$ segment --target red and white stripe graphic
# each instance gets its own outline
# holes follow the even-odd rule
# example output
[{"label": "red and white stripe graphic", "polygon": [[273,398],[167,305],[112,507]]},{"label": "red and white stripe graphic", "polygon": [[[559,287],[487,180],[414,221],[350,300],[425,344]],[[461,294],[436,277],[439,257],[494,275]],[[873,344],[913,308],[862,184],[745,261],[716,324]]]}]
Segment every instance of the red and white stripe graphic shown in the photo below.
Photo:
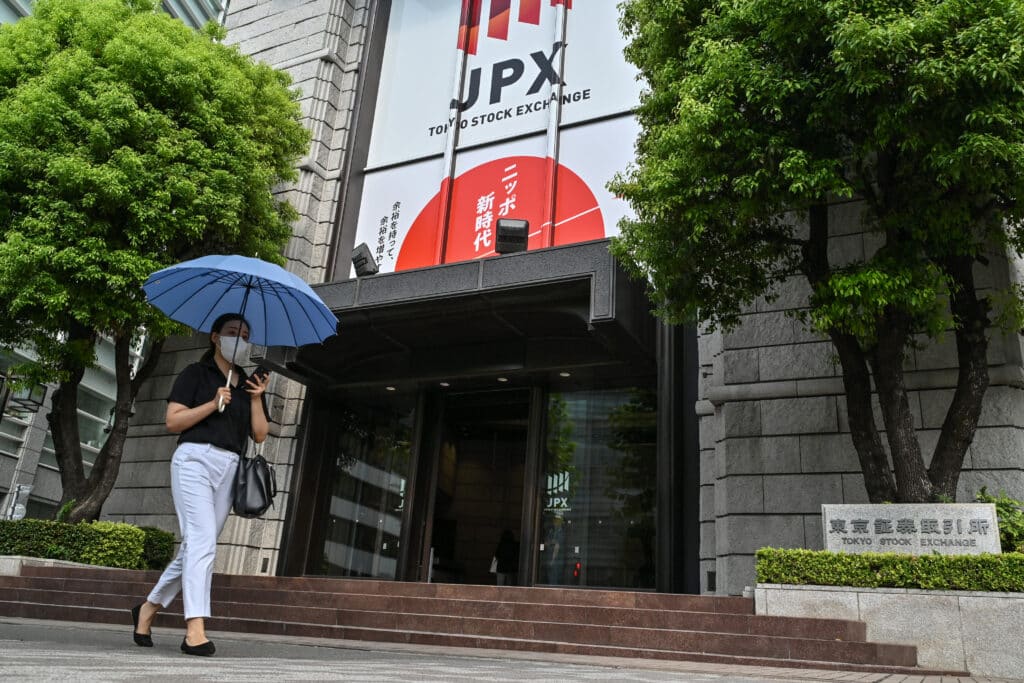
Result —
[{"label": "red and white stripe graphic", "polygon": [[[470,54],[476,54],[481,21],[483,0],[462,0],[462,6],[458,44],[458,48]],[[490,0],[489,5],[487,25],[487,37],[499,40],[507,40],[512,12],[513,0]],[[519,0],[517,22],[525,24],[539,25],[541,14],[541,0]],[[573,8],[573,0],[549,0],[551,7],[564,5],[567,10]]]}]

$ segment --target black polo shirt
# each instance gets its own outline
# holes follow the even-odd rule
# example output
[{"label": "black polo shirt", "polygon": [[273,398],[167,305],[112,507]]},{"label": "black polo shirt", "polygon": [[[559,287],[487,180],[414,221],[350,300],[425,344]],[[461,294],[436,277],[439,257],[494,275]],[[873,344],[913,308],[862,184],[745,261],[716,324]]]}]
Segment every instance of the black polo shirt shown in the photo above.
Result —
[{"label": "black polo shirt", "polygon": [[[251,395],[244,389],[249,375],[239,369],[239,382],[232,389],[232,399],[223,412],[215,412],[181,434],[177,443],[207,443],[240,454],[244,454],[251,431]],[[226,385],[226,378],[212,357],[189,365],[177,377],[167,400],[192,408],[212,400],[220,387]],[[265,396],[261,396],[263,410],[269,422],[269,412],[266,405]]]}]

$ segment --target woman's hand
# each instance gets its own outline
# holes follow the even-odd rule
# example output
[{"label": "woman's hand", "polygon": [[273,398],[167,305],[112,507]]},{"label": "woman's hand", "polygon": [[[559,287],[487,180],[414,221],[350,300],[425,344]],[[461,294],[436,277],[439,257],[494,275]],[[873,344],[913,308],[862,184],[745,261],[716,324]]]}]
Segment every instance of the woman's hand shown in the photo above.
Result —
[{"label": "woman's hand", "polygon": [[230,388],[224,386],[220,386],[212,400],[215,406],[219,407],[222,402],[225,406],[230,403],[232,397]]},{"label": "woman's hand", "polygon": [[269,372],[262,374],[255,374],[248,378],[245,389],[254,400],[259,399],[266,390],[269,383]]},{"label": "woman's hand", "polygon": [[247,381],[245,388],[252,398],[251,421],[251,436],[256,443],[262,443],[268,436],[269,426],[263,402],[263,396],[270,381],[270,373],[260,366]]}]

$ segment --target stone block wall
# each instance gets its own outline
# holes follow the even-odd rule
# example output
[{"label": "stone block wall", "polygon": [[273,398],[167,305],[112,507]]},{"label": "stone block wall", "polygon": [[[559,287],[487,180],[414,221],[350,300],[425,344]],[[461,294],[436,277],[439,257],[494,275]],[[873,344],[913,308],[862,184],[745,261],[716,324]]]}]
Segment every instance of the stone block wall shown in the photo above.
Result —
[{"label": "stone block wall", "polygon": [[[309,152],[300,162],[298,182],[277,188],[277,197],[287,199],[300,214],[284,252],[288,269],[312,284],[327,278],[329,261],[352,119],[352,110],[367,26],[369,0],[232,0],[226,20],[228,42],[238,45],[242,52],[289,73],[299,94],[304,124],[311,133]],[[169,462],[176,440],[163,429],[167,394],[178,371],[198,358],[207,345],[206,334],[192,338],[168,340],[159,367],[140,394],[117,485],[104,510],[104,517],[178,531],[169,484]],[[280,492],[273,508],[263,518],[248,520],[231,516],[221,536],[215,571],[250,574],[275,573],[296,448],[304,387],[280,376],[272,379],[268,397],[272,417],[271,434],[262,453],[275,466]]]},{"label": "stone block wall", "polygon": [[966,671],[974,677],[994,677],[1000,680],[1022,680],[1024,657],[1020,647],[1020,633],[1024,625],[1024,598],[1018,593],[925,590],[915,589],[758,584],[755,591],[755,610],[758,615],[790,617],[843,619],[866,622],[868,641],[914,645],[918,654],[918,667],[951,671]]},{"label": "stone block wall", "polygon": [[[867,494],[850,434],[839,364],[829,340],[811,332],[789,314],[807,300],[807,284],[801,277],[783,285],[780,295],[774,302],[759,301],[745,313],[738,329],[701,336],[701,400],[696,407],[701,418],[701,570],[703,591],[737,595],[754,583],[754,552],[762,546],[822,548],[821,503],[867,503]],[[989,355],[991,386],[987,393],[977,435],[965,459],[957,500],[969,501],[981,486],[1024,498],[1024,377],[1019,336],[992,332]],[[914,420],[927,462],[930,457],[956,383],[956,351],[951,334],[939,342],[910,352],[906,368]],[[861,230],[860,205],[852,203],[831,207],[832,264],[872,255],[879,241]],[[1003,286],[1017,279],[1012,263],[997,257],[976,275],[982,287]],[[714,572],[714,591],[708,582]]]}]

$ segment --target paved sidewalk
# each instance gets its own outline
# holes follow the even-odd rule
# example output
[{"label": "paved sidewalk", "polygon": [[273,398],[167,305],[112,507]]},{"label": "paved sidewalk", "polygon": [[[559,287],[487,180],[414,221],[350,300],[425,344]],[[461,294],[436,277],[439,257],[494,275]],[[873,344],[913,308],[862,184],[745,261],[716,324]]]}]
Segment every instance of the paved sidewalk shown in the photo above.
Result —
[{"label": "paved sidewalk", "polygon": [[940,679],[872,674],[625,659],[485,651],[463,648],[416,646],[210,632],[219,652],[212,658],[187,657],[179,652],[182,630],[154,628],[155,648],[139,648],[131,642],[130,625],[85,624],[0,617],[0,678],[8,680],[57,681],[182,681],[347,681],[363,683],[404,681],[413,682],[487,682],[496,683],[601,681],[749,683],[755,681],[854,681],[870,683],[910,683],[914,681],[982,681],[987,679]]}]

